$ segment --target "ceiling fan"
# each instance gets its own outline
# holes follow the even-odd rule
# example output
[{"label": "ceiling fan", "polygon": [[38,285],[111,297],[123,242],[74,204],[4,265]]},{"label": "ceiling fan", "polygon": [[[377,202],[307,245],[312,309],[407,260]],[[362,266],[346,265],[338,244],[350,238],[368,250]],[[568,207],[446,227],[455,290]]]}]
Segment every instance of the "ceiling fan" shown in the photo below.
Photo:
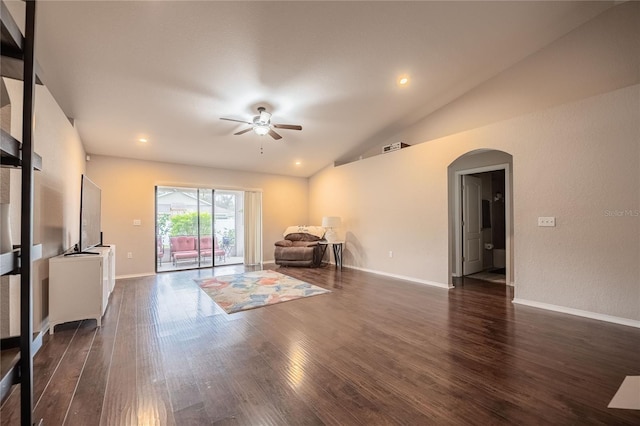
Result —
[{"label": "ceiling fan", "polygon": [[298,125],[279,124],[271,123],[271,118],[272,114],[267,112],[264,107],[258,107],[258,115],[254,117],[252,122],[227,118],[219,118],[222,120],[244,123],[250,125],[250,128],[234,133],[234,135],[241,135],[252,130],[258,135],[262,136],[269,134],[273,139],[278,140],[282,138],[280,135],[273,130],[274,128],[292,130],[302,130],[302,126]]}]

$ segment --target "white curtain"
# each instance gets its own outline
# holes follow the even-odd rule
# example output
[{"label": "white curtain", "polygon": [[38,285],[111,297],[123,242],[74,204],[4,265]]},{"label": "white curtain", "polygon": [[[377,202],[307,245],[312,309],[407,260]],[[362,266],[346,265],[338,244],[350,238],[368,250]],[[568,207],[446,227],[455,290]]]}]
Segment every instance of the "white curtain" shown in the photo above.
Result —
[{"label": "white curtain", "polygon": [[257,265],[262,263],[262,192],[257,192],[245,191],[244,196],[244,232],[245,230],[244,239],[244,261],[245,265]]}]

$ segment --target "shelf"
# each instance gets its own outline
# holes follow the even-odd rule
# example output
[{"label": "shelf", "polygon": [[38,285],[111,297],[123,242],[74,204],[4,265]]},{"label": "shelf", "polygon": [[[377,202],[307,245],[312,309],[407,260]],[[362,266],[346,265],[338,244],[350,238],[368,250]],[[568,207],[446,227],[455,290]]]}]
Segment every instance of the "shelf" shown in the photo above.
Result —
[{"label": "shelf", "polygon": [[18,368],[17,368],[20,358],[20,352],[19,348],[12,348],[8,349],[3,349],[0,353],[0,401],[4,401],[10,390],[12,385],[15,384],[18,378]]},{"label": "shelf", "polygon": [[[0,348],[1,346],[0,357],[0,402],[3,401],[10,391],[12,385],[20,382],[19,381],[20,354],[19,341],[20,337],[16,336],[1,339]],[[33,334],[33,343],[32,347],[33,355],[41,348],[43,339],[43,333],[39,332]]]},{"label": "shelf", "polygon": [[[20,269],[20,247],[10,252],[6,253],[0,254],[0,275],[13,274],[19,273]],[[42,258],[42,244],[33,245],[31,254],[32,256],[32,261],[34,261]]]},{"label": "shelf", "polygon": [[17,249],[7,253],[0,254],[0,275],[4,275],[8,274],[13,273],[18,270],[19,249]]},{"label": "shelf", "polygon": [[[17,167],[21,167],[22,163],[22,152],[21,148],[22,144],[16,139],[4,130],[0,129],[0,163],[3,167],[8,166]],[[33,157],[33,168],[39,171],[42,169],[42,157],[34,152]]]},{"label": "shelf", "polygon": [[1,32],[1,39],[0,37],[2,52],[3,56],[9,56],[21,59],[23,50],[23,42],[24,40],[21,32],[18,26],[8,10],[4,2],[0,2]]},{"label": "shelf", "polygon": [[[2,67],[0,67],[0,76],[23,81],[23,37],[21,32],[8,10],[4,2],[0,2],[1,26],[1,46],[0,51],[2,55]],[[40,66],[36,62],[35,66],[36,74],[36,84],[43,84],[39,76],[42,75]]]},{"label": "shelf", "polygon": [[[0,68],[0,76],[22,81],[23,81],[23,62],[22,58],[16,58],[12,56],[6,56],[2,51],[2,68]],[[36,62],[35,66],[36,72],[36,85],[44,85],[39,76],[42,75],[40,66]]]}]

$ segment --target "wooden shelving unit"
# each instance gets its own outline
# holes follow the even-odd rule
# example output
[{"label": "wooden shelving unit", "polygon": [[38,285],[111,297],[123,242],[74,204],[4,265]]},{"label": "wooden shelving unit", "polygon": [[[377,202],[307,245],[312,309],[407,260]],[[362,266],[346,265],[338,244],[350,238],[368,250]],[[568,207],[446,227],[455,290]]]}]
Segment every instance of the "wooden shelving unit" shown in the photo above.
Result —
[{"label": "wooden shelving unit", "polygon": [[[17,246],[13,251],[6,253],[0,254],[0,275],[15,274],[19,274],[20,270],[21,248]],[[31,256],[33,261],[38,260],[42,258],[42,244],[32,245],[32,252]]]},{"label": "wooden shelving unit", "polygon": [[[16,139],[0,128],[0,164],[3,166],[22,167],[22,144]],[[42,158],[34,152],[32,161],[34,169],[38,170],[42,170]]]},{"label": "wooden shelving unit", "polygon": [[42,158],[33,152],[33,137],[35,85],[37,80],[34,50],[35,32],[35,0],[26,0],[25,35],[23,36],[4,3],[0,1],[0,34],[2,61],[0,68],[0,75],[23,80],[22,141],[18,141],[5,131],[0,133],[0,166],[21,168],[21,219],[20,240],[23,247],[30,247],[29,250],[16,249],[8,253],[0,255],[0,275],[13,274],[20,274],[20,336],[2,338],[0,357],[0,396],[3,400],[14,384],[20,384],[20,408],[22,425],[33,425],[33,356],[42,344],[42,333],[33,334],[33,288],[32,277],[33,261],[42,257],[42,245],[33,246],[34,170],[40,170],[42,166]]},{"label": "wooden shelving unit", "polygon": [[5,4],[1,1],[0,6],[1,27],[0,32],[2,47],[2,57],[8,57],[22,60],[24,57],[24,38],[17,24],[9,12]]},{"label": "wooden shelving unit", "polygon": [[[19,80],[23,80],[24,71],[24,38],[18,26],[11,16],[5,4],[0,2],[0,15],[2,19],[1,37],[2,47],[2,66],[0,70],[0,76]],[[36,71],[36,84],[43,84],[39,77],[41,74],[40,67],[34,59],[34,67]]]},{"label": "wooden shelving unit", "polygon": [[14,273],[18,270],[19,266],[19,249],[14,249],[13,251],[6,253],[0,254],[0,275],[5,275]]}]

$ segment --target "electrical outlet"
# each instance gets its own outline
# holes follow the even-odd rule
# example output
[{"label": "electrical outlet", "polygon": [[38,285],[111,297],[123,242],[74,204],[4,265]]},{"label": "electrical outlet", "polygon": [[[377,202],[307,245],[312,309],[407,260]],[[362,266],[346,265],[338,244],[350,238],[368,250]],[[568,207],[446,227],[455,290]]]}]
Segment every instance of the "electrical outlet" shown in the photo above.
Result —
[{"label": "electrical outlet", "polygon": [[141,220],[139,219],[134,219],[133,222],[133,226],[141,226]]},{"label": "electrical outlet", "polygon": [[388,254],[390,259],[391,258],[393,257],[393,251],[389,251]]},{"label": "electrical outlet", "polygon": [[538,226],[541,227],[555,227],[555,217],[538,217]]},{"label": "electrical outlet", "polygon": [[133,256],[132,252],[128,252],[127,254],[127,258],[130,259],[134,258],[133,257]]}]

